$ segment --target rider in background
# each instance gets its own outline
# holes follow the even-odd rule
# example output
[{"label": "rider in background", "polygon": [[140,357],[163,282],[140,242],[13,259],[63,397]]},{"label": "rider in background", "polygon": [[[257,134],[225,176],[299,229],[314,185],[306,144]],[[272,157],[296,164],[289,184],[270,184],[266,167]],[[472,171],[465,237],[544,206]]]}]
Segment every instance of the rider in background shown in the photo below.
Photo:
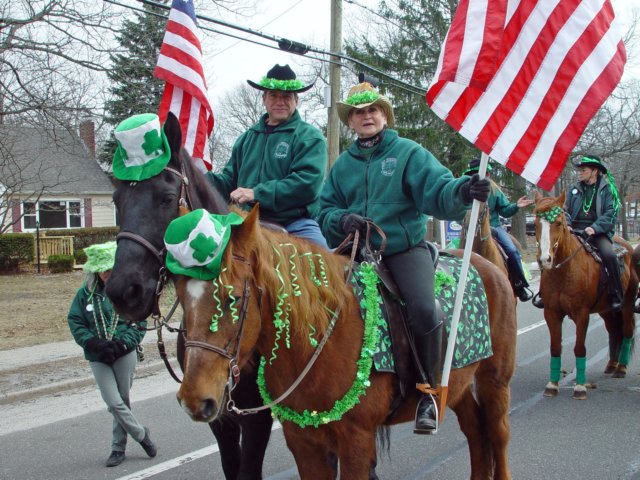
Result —
[{"label": "rider in background", "polygon": [[[388,242],[383,257],[385,265],[389,268],[406,304],[409,326],[412,331],[418,355],[429,384],[433,387],[437,385],[442,368],[442,323],[437,315],[434,294],[434,265],[430,251],[424,240],[426,231],[426,214],[442,219],[462,219],[474,199],[486,201],[490,188],[489,181],[478,176],[455,178],[430,152],[411,140],[399,137],[398,132],[392,129],[395,119],[391,102],[366,81],[351,88],[345,101],[337,104],[339,119],[356,133],[358,139],[339,156],[329,173],[321,194],[320,225],[331,247],[336,247],[348,234],[366,229],[366,222],[369,218],[383,230]],[[437,432],[437,409],[432,395],[424,395],[417,408],[414,433],[430,434]],[[372,248],[379,248],[381,239],[377,234],[372,234]]]},{"label": "rider in background", "polygon": [[[532,298],[533,294],[529,289],[529,284],[526,279],[522,264],[520,253],[514,243],[509,233],[503,227],[499,217],[508,218],[516,214],[520,208],[526,207],[534,203],[534,201],[523,196],[513,203],[510,202],[497,184],[491,179],[491,191],[487,203],[490,213],[490,224],[493,236],[500,245],[507,256],[507,266],[511,282],[515,293],[522,302],[526,302]],[[471,175],[478,173],[480,164],[480,158],[474,158],[469,164],[468,169],[462,174]],[[491,165],[487,165],[486,175],[488,179],[492,169]]]},{"label": "rider in background", "polygon": [[262,97],[266,112],[259,122],[242,134],[234,144],[231,157],[221,173],[207,172],[206,176],[223,197],[241,205],[251,206],[255,202],[259,202],[261,219],[280,224],[291,234],[307,239],[321,246],[328,248],[315,217],[318,213],[320,192],[327,165],[327,152],[326,141],[321,131],[302,119],[297,109],[299,93],[309,90],[313,85],[304,85],[289,66],[275,65],[259,83],[247,81],[253,88],[263,91]]},{"label": "rider in background", "polygon": [[117,466],[124,461],[127,434],[139,442],[149,457],[156,457],[157,450],[149,435],[149,430],[136,419],[131,410],[129,395],[133,380],[137,363],[137,349],[145,333],[146,321],[140,322],[139,326],[131,324],[116,314],[104,292],[105,286],[115,262],[116,241],[89,246],[84,250],[88,258],[83,269],[87,273],[84,285],[78,290],[68,313],[68,323],[74,339],[83,349],[103,399],[113,417],[111,453],[106,462],[107,467]]},{"label": "rider in background", "polygon": [[615,223],[620,204],[618,192],[613,178],[599,157],[594,155],[585,155],[573,166],[577,169],[579,182],[570,189],[566,197],[565,210],[569,226],[574,230],[583,231],[589,241],[600,253],[609,280],[608,284],[612,310],[619,311],[622,307],[623,293],[618,262],[613,249],[613,237],[615,233]]}]

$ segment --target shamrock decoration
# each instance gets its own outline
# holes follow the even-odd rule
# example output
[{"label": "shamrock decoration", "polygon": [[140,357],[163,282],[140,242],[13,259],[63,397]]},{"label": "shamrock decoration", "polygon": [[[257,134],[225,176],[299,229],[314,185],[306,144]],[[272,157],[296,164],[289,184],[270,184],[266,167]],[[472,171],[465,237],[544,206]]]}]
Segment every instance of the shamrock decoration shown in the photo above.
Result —
[{"label": "shamrock decoration", "polygon": [[200,262],[205,262],[206,259],[214,253],[218,245],[214,238],[211,236],[207,236],[200,232],[188,245],[194,249],[193,257]]},{"label": "shamrock decoration", "polygon": [[564,213],[564,211],[562,207],[556,205],[549,210],[537,212],[537,216],[550,222],[554,222],[558,216]]},{"label": "shamrock decoration", "polygon": [[163,147],[163,143],[162,139],[157,130],[150,130],[144,134],[144,143],[141,145],[147,155],[150,155],[159,151],[162,153]]}]

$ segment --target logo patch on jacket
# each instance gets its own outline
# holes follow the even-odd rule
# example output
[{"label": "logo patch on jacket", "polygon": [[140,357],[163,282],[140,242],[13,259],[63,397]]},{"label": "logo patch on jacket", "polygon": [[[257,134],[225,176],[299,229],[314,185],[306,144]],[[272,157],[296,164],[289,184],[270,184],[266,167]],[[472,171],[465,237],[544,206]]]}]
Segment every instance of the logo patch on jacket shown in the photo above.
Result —
[{"label": "logo patch on jacket", "polygon": [[286,158],[288,155],[289,148],[289,144],[285,142],[281,142],[276,145],[274,152],[274,157],[279,159]]},{"label": "logo patch on jacket", "polygon": [[381,166],[381,171],[382,175],[387,176],[389,177],[393,175],[395,171],[397,163],[397,158],[390,157],[383,160]]}]

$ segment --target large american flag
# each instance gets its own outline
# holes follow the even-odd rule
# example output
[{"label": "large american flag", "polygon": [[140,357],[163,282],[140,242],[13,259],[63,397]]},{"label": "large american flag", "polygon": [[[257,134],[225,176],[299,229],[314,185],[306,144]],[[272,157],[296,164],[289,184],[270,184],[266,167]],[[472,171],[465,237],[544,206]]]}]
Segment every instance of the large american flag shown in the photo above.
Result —
[{"label": "large american flag", "polygon": [[625,49],[610,0],[461,0],[441,51],[438,67],[425,98],[433,111],[489,156],[545,190],[550,190],[561,173],[570,154],[590,120],[611,93],[621,78],[626,58]]},{"label": "large american flag", "polygon": [[214,123],[214,119],[207,93],[207,88],[202,63],[202,52],[200,44],[194,6],[192,0],[174,0],[169,15],[166,30],[154,74],[158,78],[166,81],[165,88],[159,109],[160,122],[164,122],[169,111],[175,114],[179,119],[183,135],[183,145],[201,170],[211,170],[212,166],[207,145]]}]

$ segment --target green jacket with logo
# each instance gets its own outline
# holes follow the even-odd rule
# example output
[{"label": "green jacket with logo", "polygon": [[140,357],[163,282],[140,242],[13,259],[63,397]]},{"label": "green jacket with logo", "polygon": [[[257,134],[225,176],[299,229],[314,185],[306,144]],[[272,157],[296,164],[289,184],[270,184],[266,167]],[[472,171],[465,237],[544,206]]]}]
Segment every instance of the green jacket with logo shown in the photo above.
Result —
[{"label": "green jacket with logo", "polygon": [[[384,232],[387,238],[386,256],[405,251],[425,239],[427,214],[442,220],[462,220],[470,204],[464,204],[460,187],[470,179],[467,175],[457,179],[431,153],[412,140],[399,137],[395,130],[387,129],[376,149],[369,155],[364,155],[356,142],[346,151],[341,154],[331,169],[321,194],[320,226],[330,246],[336,247],[346,236],[338,223],[344,214],[353,213],[372,219]],[[374,248],[379,248],[380,238],[375,234],[372,240]]]},{"label": "green jacket with logo", "polygon": [[[601,174],[598,184],[595,201],[595,210],[597,215],[597,219],[591,226],[594,230],[596,234],[606,234],[611,240],[615,233],[615,224],[617,216],[617,210],[616,205],[608,178]],[[584,182],[579,182],[567,192],[565,203],[565,215],[570,226],[578,216],[585,200],[584,197],[585,186]]]},{"label": "green jacket with logo", "polygon": [[319,129],[303,121],[296,110],[291,118],[268,132],[265,123],[267,115],[240,136],[233,147],[231,158],[220,174],[210,172],[206,174],[211,183],[227,199],[237,187],[254,189],[255,202],[259,202],[261,218],[286,225],[299,218],[316,218],[319,207],[319,196],[326,169],[327,159],[326,141]]},{"label": "green jacket with logo", "polygon": [[[112,319],[115,315],[111,304],[101,288],[97,286],[92,293],[86,285],[78,290],[70,308],[67,318],[71,333],[77,343],[83,348],[85,358],[90,361],[98,361],[94,354],[87,350],[85,346],[88,340],[94,337],[105,338],[101,318],[104,318],[107,331],[112,324]],[[126,343],[128,352],[134,350],[141,342],[145,333],[146,321],[138,323],[140,329],[133,325],[128,325],[125,319],[117,316],[117,324],[112,339],[118,339]]]}]

